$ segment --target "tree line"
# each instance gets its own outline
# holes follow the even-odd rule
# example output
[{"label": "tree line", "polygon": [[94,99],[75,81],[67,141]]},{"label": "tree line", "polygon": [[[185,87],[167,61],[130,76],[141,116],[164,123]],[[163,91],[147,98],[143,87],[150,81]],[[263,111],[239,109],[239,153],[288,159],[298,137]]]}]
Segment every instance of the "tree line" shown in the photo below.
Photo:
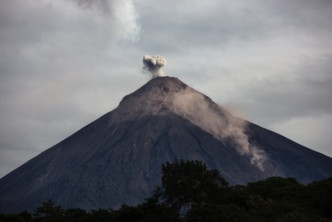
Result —
[{"label": "tree line", "polygon": [[0,221],[6,222],[13,221],[32,221],[51,222],[55,221],[86,222],[128,222],[132,221],[143,222],[157,221],[162,222],[176,221],[183,222],[235,222],[239,221],[256,222],[328,222],[332,222],[332,178],[304,185],[291,178],[272,177],[265,180],[249,183],[245,185],[230,186],[226,180],[222,178],[217,170],[209,170],[202,161],[187,161],[181,160],[174,163],[166,163],[162,165],[162,172],[161,185],[155,189],[154,193],[142,203],[135,206],[122,205],[119,210],[107,209],[92,210],[88,212],[82,209],[62,209],[60,205],[56,205],[52,200],[45,201],[32,213],[25,211],[18,214],[0,214]]}]

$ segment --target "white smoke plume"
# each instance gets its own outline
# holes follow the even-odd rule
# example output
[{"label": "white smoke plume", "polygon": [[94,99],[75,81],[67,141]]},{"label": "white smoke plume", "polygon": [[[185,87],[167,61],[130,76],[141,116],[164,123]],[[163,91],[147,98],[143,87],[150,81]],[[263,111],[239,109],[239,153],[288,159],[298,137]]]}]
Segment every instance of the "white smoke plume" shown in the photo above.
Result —
[{"label": "white smoke plume", "polygon": [[236,149],[239,154],[248,156],[250,158],[250,162],[264,172],[263,162],[267,159],[264,151],[255,146],[250,144],[248,136],[245,132],[247,124],[245,120],[236,117],[232,115],[227,111],[216,105],[212,108],[208,99],[201,94],[191,89],[178,92],[174,94],[172,106],[173,110],[180,115],[183,116],[190,121],[204,130],[210,133],[221,142],[230,144]]},{"label": "white smoke plume", "polygon": [[162,67],[166,65],[166,60],[161,56],[153,56],[145,55],[143,58],[143,62],[144,66],[143,69],[149,71],[151,74],[153,79],[154,78],[164,76],[166,76],[165,75],[161,69]]},{"label": "white smoke plume", "polygon": [[85,9],[89,9],[96,12],[97,14],[101,14],[105,16],[109,16],[113,26],[109,28],[119,33],[116,33],[122,36],[120,37],[129,38],[135,41],[138,37],[140,26],[138,20],[138,14],[137,14],[132,0],[69,0],[75,2],[76,2],[78,6]]}]

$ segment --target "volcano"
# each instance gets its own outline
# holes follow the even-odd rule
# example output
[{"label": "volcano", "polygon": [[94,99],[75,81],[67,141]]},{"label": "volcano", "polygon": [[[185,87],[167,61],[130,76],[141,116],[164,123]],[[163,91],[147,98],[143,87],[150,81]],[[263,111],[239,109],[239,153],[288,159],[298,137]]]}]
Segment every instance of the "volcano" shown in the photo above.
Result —
[{"label": "volcano", "polygon": [[124,97],[117,108],[101,117],[54,146],[48,149],[2,178],[0,182],[0,212],[11,213],[35,209],[43,201],[50,199],[64,208],[80,208],[88,210],[103,208],[117,208],[124,204],[137,204],[149,197],[160,182],[161,175],[160,170],[162,164],[179,160],[202,160],[211,169],[217,169],[224,178],[232,184],[244,184],[274,176],[293,177],[304,184],[332,176],[332,158],[326,156],[302,146],[278,134],[235,116],[215,103],[208,97],[183,83],[179,79],[171,77],[158,77],[151,80],[136,91]]}]

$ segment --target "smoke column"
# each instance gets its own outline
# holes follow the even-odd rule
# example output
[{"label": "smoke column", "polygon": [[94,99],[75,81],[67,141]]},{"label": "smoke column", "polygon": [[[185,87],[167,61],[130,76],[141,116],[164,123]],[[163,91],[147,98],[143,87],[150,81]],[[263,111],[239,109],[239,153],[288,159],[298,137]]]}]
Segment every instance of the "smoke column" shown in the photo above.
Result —
[{"label": "smoke column", "polygon": [[99,14],[109,18],[109,22],[111,26],[110,29],[114,32],[121,37],[134,41],[138,39],[139,37],[140,26],[139,21],[139,17],[137,13],[132,0],[70,0],[75,2],[78,6],[85,9],[89,9]]},{"label": "smoke column", "polygon": [[160,77],[165,75],[161,69],[162,67],[166,65],[166,60],[161,56],[153,56],[145,55],[143,58],[143,63],[144,65],[143,70],[146,70],[150,72],[152,76],[152,78]]}]

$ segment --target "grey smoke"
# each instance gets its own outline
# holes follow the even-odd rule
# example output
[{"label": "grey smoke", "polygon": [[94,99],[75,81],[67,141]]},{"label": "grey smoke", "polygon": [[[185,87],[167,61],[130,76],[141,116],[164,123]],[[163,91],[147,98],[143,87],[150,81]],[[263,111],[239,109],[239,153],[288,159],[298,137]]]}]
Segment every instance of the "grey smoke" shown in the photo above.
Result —
[{"label": "grey smoke", "polygon": [[185,90],[176,93],[173,100],[172,107],[175,112],[184,117],[207,132],[211,133],[217,139],[224,143],[231,143],[240,155],[245,155],[249,157],[251,163],[263,171],[264,169],[263,165],[266,158],[265,152],[257,147],[249,143],[249,139],[247,134],[244,133],[247,125],[246,121],[233,115],[220,107],[212,107],[204,96],[192,90]]},{"label": "grey smoke", "polygon": [[138,35],[140,30],[139,18],[132,0],[70,0],[74,2],[81,8],[88,9],[94,11],[98,14],[109,17],[109,22],[111,22],[113,27],[109,27],[113,30],[116,29],[122,37],[131,39],[133,41],[139,39]]},{"label": "grey smoke", "polygon": [[150,72],[152,76],[152,78],[158,77],[165,76],[165,75],[161,69],[162,67],[166,65],[166,60],[161,56],[153,56],[145,55],[143,58],[143,62],[144,66],[143,69],[146,70]]}]

